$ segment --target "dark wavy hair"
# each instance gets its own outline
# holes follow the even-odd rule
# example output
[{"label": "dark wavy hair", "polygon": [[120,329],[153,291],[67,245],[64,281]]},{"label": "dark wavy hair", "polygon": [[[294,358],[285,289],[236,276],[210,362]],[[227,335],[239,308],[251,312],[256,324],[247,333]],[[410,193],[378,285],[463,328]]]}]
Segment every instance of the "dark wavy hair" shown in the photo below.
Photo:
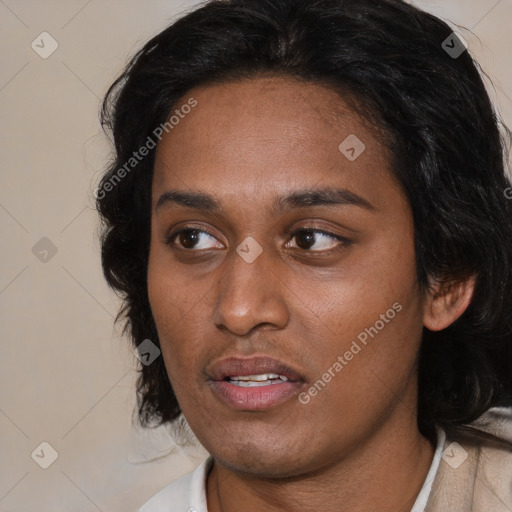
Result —
[{"label": "dark wavy hair", "polygon": [[[446,50],[461,43],[447,23],[401,0],[212,0],[190,10],[145,44],[135,55],[109,89],[102,103],[101,126],[113,139],[115,154],[95,193],[101,222],[102,267],[108,284],[124,299],[116,320],[125,319],[124,327],[135,347],[147,338],[160,345],[147,294],[147,271],[150,236],[151,194],[154,150],[120,177],[120,170],[149,139],[192,87],[266,75],[284,76],[328,86],[345,98],[355,98],[354,108],[384,134],[393,156],[393,170],[412,206],[418,282],[425,291],[433,280],[448,286],[475,274],[476,286],[473,301],[461,317],[439,333],[424,329],[419,355],[418,424],[421,433],[432,439],[436,423],[448,430],[472,422],[492,406],[511,404],[512,380],[512,216],[511,183],[506,174],[505,161],[510,134],[493,109],[478,66],[466,50],[459,57]],[[181,412],[166,371],[162,356],[150,365],[141,365],[137,386],[138,418],[144,427],[175,424]]]}]

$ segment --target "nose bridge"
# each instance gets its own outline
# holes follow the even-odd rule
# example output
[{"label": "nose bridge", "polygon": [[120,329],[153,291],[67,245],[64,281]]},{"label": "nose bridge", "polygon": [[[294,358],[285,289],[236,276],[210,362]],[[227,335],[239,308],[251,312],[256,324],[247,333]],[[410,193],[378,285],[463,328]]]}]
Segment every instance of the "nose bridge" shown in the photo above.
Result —
[{"label": "nose bridge", "polygon": [[269,269],[273,263],[270,251],[265,251],[255,245],[254,241],[246,239],[228,257],[227,268],[219,284],[215,315],[215,321],[218,326],[222,325],[238,335],[245,335],[258,324],[271,324],[276,327],[282,328],[288,322],[288,314],[284,296],[282,284]]}]

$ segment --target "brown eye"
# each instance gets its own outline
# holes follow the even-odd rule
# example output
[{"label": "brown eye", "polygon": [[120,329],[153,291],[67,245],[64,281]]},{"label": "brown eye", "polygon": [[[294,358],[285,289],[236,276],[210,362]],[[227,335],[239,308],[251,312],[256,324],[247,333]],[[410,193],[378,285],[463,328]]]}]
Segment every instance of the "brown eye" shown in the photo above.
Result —
[{"label": "brown eye", "polygon": [[309,249],[315,242],[315,232],[311,230],[309,231],[304,230],[295,235],[295,237],[297,242],[297,246],[302,249]]},{"label": "brown eye", "polygon": [[178,249],[190,250],[220,249],[225,247],[212,235],[203,229],[184,227],[166,237],[165,242],[168,245],[173,246],[177,246]]},{"label": "brown eye", "polygon": [[[292,233],[291,240],[295,239],[297,248],[310,252],[328,252],[334,249],[344,247],[350,245],[350,240],[330,232],[318,229],[309,229],[301,228]],[[287,247],[294,247],[289,245],[292,242],[288,242]],[[310,249],[314,247],[313,251]]]},{"label": "brown eye", "polygon": [[195,244],[199,241],[199,230],[192,230],[182,231],[178,236],[179,241],[184,248],[190,249],[194,248]]}]

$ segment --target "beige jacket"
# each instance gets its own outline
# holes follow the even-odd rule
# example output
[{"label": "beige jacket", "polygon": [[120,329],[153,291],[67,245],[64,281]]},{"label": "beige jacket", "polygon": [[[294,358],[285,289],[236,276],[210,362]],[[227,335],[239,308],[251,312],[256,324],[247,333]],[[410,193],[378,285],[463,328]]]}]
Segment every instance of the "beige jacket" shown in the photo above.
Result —
[{"label": "beige jacket", "polygon": [[471,425],[480,431],[488,433],[505,442],[502,446],[491,441],[470,441],[464,436],[447,439],[444,446],[443,457],[433,483],[431,493],[424,512],[512,512],[512,408],[493,408]]}]

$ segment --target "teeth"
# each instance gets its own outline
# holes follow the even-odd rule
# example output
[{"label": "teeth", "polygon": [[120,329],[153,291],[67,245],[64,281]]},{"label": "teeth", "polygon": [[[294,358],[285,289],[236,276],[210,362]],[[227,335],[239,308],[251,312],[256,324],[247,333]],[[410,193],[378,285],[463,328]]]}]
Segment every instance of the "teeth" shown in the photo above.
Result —
[{"label": "teeth", "polygon": [[256,381],[262,381],[271,379],[275,379],[279,378],[279,374],[270,373],[266,373],[268,374],[251,375],[245,376],[233,376],[229,377],[231,381],[232,380],[236,380],[249,381],[249,380]]},{"label": "teeth", "polygon": [[264,374],[253,375],[243,376],[230,376],[228,379],[231,383],[240,386],[247,387],[272,384],[272,381],[282,382],[288,380],[286,376],[273,373],[268,373]]},{"label": "teeth", "polygon": [[230,384],[240,387],[257,387],[273,385],[282,381],[278,379],[276,380],[254,381],[243,381],[229,380]]}]

